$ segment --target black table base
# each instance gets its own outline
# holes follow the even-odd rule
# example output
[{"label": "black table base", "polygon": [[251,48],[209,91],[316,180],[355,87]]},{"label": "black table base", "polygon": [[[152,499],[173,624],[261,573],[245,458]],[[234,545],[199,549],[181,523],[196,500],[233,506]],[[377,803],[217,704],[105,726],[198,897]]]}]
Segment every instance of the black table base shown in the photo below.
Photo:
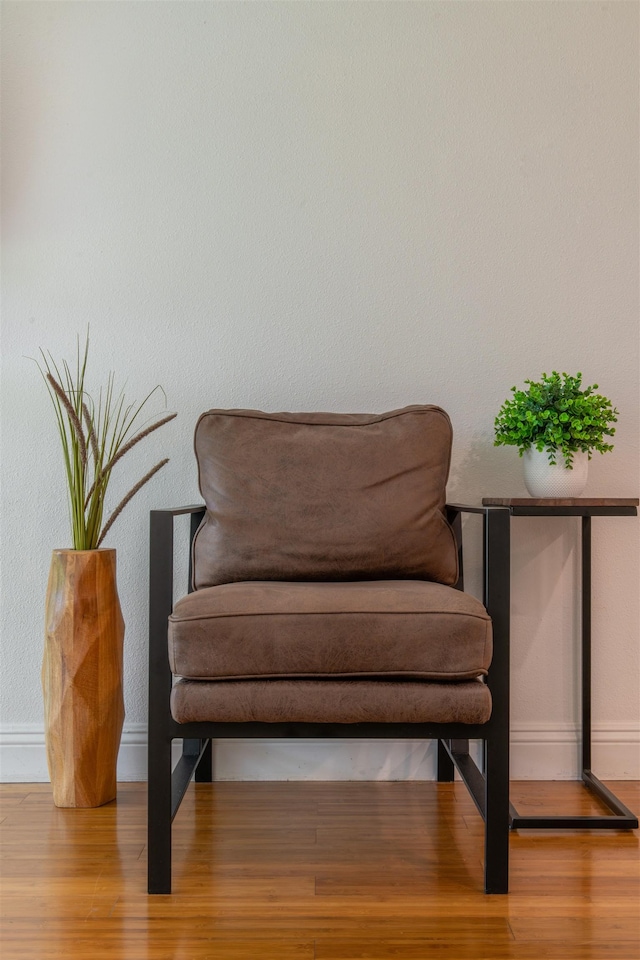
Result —
[{"label": "black table base", "polygon": [[520,815],[514,806],[510,804],[510,829],[637,829],[639,825],[638,817],[613,794],[592,771],[591,690],[591,516],[637,516],[638,499],[617,499],[593,500],[580,498],[547,500],[542,499],[484,498],[483,506],[502,506],[510,511],[510,516],[576,516],[581,518],[581,593],[582,613],[581,636],[581,690],[582,748],[581,779],[585,786],[610,812],[606,814],[579,816],[557,816]]}]

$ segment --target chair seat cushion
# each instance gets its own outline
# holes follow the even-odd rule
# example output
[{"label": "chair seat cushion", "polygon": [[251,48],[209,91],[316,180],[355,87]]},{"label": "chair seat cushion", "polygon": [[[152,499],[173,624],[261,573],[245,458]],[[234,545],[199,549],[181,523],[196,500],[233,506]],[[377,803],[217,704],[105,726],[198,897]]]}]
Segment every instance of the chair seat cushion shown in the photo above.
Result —
[{"label": "chair seat cushion", "polygon": [[487,722],[491,714],[491,696],[488,686],[480,679],[456,683],[441,683],[425,681],[345,680],[319,679],[310,680],[178,681],[173,687],[171,697],[171,711],[176,722],[235,722],[382,723],[456,723],[479,724]]},{"label": "chair seat cushion", "polygon": [[492,645],[491,621],[481,602],[469,595],[442,584],[418,580],[351,582],[295,582],[261,581],[238,582],[201,589],[184,597],[176,605],[169,624],[169,649],[172,672],[181,677],[199,680],[258,678],[351,677],[396,677],[452,681],[474,678],[486,674],[491,659]]}]

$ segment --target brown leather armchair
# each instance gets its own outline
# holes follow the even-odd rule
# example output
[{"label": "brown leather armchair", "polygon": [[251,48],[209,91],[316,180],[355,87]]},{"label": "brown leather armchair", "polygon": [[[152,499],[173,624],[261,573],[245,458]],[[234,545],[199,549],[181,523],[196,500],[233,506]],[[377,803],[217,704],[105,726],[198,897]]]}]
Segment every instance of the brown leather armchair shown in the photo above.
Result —
[{"label": "brown leather armchair", "polygon": [[[330,737],[434,739],[438,741],[438,781],[451,781],[457,767],[485,821],[485,892],[507,892],[509,818],[508,511],[445,504],[452,438],[450,419],[442,409],[424,404],[377,415],[267,413],[243,410],[211,410],[200,417],[194,435],[203,505],[151,512],[148,864],[149,893],[171,891],[171,823],[194,772],[197,781],[212,781],[211,739],[241,737]],[[463,591],[460,516],[466,510],[484,515],[484,603]],[[173,604],[173,527],[175,516],[191,513],[191,557],[188,594]],[[481,773],[469,755],[469,739],[483,740],[483,769]],[[183,739],[182,758],[171,772],[172,739]]]}]

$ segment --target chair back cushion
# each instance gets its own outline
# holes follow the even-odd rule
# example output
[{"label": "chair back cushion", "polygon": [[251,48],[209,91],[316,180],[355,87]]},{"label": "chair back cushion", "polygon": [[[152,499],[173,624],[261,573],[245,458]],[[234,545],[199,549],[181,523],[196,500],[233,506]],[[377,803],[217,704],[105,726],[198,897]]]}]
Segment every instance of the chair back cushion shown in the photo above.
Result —
[{"label": "chair back cushion", "polygon": [[456,541],[444,513],[452,440],[451,423],[445,411],[433,405],[416,405],[378,415],[319,413],[270,413],[248,410],[211,410],[201,416],[194,431],[200,490],[206,505],[206,516],[193,541],[193,587],[200,588],[247,580],[328,581],[387,579],[425,579],[452,585],[458,580]]}]

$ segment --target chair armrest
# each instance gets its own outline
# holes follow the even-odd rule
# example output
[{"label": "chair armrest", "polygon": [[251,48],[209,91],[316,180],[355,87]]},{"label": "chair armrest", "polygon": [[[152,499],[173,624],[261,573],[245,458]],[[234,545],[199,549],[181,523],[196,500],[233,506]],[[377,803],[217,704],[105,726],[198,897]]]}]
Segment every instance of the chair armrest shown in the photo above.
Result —
[{"label": "chair armrest", "polygon": [[[167,635],[168,619],[173,609],[173,589],[174,569],[173,554],[175,517],[191,515],[191,542],[206,510],[203,504],[173,508],[150,511],[149,619],[149,725],[159,729],[170,720],[168,701],[172,680],[168,657]],[[191,559],[189,565],[189,583],[191,568]]]},{"label": "chair armrest", "polygon": [[504,612],[509,607],[510,569],[510,511],[508,507],[491,505],[471,505],[455,503],[447,503],[445,508],[447,519],[453,529],[457,542],[459,562],[459,579],[456,585],[457,589],[464,589],[463,580],[462,549],[462,533],[461,514],[468,513],[483,515],[483,601],[493,618],[489,605],[495,609],[500,620],[504,620]]},{"label": "chair armrest", "polygon": [[457,503],[445,503],[446,518],[453,530],[458,553],[458,561],[459,577],[455,587],[460,590],[464,590],[463,544],[461,514],[466,513],[483,515],[484,545],[483,554],[484,568],[484,587],[486,600],[486,583],[488,555],[487,550],[487,544],[489,533],[494,530],[497,524],[501,524],[502,529],[506,526],[508,537],[508,520],[504,515],[509,509],[502,506],[473,505]]},{"label": "chair armrest", "polygon": [[180,507],[154,510],[150,511],[150,579],[149,586],[150,608],[150,638],[152,642],[162,628],[166,638],[166,623],[173,606],[173,583],[174,565],[173,561],[174,523],[176,516],[191,515],[190,540],[192,540],[205,512],[205,505],[199,504]]},{"label": "chair armrest", "polygon": [[463,548],[462,525],[462,513],[468,513],[479,514],[485,516],[487,509],[492,509],[484,506],[472,505],[456,503],[446,503],[445,508],[446,518],[452,529],[455,537],[458,559],[458,579],[454,587],[459,590],[464,590],[464,569]]},{"label": "chair armrest", "polygon": [[447,514],[454,516],[460,513],[473,513],[486,515],[488,511],[508,509],[502,506],[490,505],[472,505],[456,503],[447,503],[446,508]]},{"label": "chair armrest", "polygon": [[158,514],[176,516],[200,512],[204,513],[206,508],[204,504],[193,504],[195,505],[190,505],[173,508],[163,508],[150,511],[151,516]]},{"label": "chair armrest", "polygon": [[[446,503],[447,519],[453,528],[458,547],[459,571],[458,589],[464,589],[462,551],[462,528],[461,517],[463,513],[480,514],[483,518],[483,549],[482,566],[483,602],[491,618],[493,627],[494,650],[492,663],[489,673],[488,682],[496,701],[504,705],[509,703],[510,586],[510,512],[508,507],[502,506]],[[494,714],[494,720],[509,724],[503,710]]]},{"label": "chair armrest", "polygon": [[[170,567],[171,579],[171,586],[173,579],[173,541],[174,521],[177,516],[191,515],[190,543],[204,515],[206,509],[203,503],[173,508],[158,509],[150,511],[150,562],[151,594],[154,587],[160,585],[160,579],[165,586],[169,582],[167,578]],[[191,568],[189,574],[189,584],[191,580]]]}]

